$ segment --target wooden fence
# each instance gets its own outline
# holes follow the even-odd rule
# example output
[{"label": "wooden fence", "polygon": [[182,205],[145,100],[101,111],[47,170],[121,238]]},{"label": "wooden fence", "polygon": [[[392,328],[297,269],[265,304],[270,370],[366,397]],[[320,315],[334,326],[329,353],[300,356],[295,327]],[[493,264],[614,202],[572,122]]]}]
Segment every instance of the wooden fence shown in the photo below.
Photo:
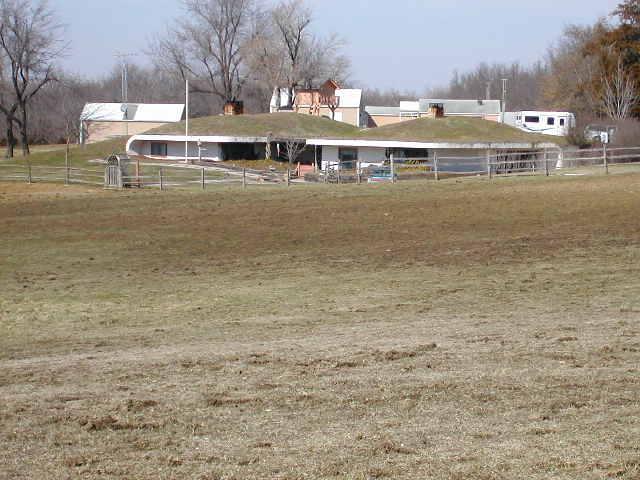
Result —
[{"label": "wooden fence", "polygon": [[[390,159],[383,167],[375,166],[365,167],[360,161],[349,164],[337,163],[324,171],[305,175],[306,180],[329,183],[371,183],[380,181],[393,182],[408,180],[429,179],[438,180],[449,177],[482,175],[490,178],[515,175],[552,175],[577,173],[586,174],[626,172],[631,170],[618,167],[640,165],[640,147],[621,147],[611,148],[603,147],[583,150],[553,150],[493,152],[484,156],[439,156],[435,154],[427,158],[416,158]],[[225,185],[246,187],[250,185],[290,185],[299,179],[292,179],[290,172],[263,172],[246,169],[214,169],[196,166],[178,166],[146,165],[137,172],[133,163],[124,167],[112,166],[88,168],[21,164],[8,164],[0,162],[0,181],[44,182],[89,185],[107,188],[150,188],[162,190],[184,188],[205,190],[217,186]]]},{"label": "wooden fence", "polygon": [[149,188],[163,190],[181,188],[200,189],[204,190],[215,186],[226,185],[235,185],[245,188],[250,185],[263,185],[290,184],[290,173],[270,173],[261,175],[245,169],[233,171],[215,170],[200,167],[184,166],[146,166],[137,173],[130,172],[134,169],[131,164],[125,168],[115,165],[109,165],[105,167],[88,168],[66,167],[20,164],[6,164],[0,163],[0,181],[16,181],[30,183],[39,182],[73,184],[81,184],[114,189],[131,188]]},{"label": "wooden fence", "polygon": [[582,174],[610,173],[612,168],[626,166],[640,165],[640,147],[609,148],[603,147],[585,150],[564,150],[556,149],[529,151],[509,151],[493,152],[480,156],[440,156],[435,153],[427,158],[390,158],[382,167],[376,166],[368,167],[357,161],[343,164],[337,162],[324,171],[308,176],[313,180],[329,183],[363,183],[379,181],[395,182],[404,180],[429,179],[437,180],[459,176],[487,176],[491,178],[518,175],[555,175],[570,174],[572,170],[582,169]]}]

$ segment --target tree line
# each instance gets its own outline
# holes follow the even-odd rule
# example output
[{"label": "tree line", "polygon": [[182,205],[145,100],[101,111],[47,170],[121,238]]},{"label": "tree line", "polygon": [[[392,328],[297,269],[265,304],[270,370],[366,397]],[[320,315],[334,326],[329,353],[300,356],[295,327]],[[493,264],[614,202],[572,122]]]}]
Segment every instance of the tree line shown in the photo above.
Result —
[{"label": "tree line", "polygon": [[447,87],[424,92],[428,96],[462,98],[485,98],[488,94],[493,98],[502,98],[502,79],[507,79],[506,100],[507,110],[552,110],[569,111],[577,114],[581,126],[594,122],[614,124],[630,128],[640,136],[640,127],[637,121],[640,116],[640,0],[626,0],[618,5],[608,18],[600,19],[592,25],[582,26],[568,26],[558,40],[549,47],[546,57],[528,67],[520,64],[492,64],[482,63],[472,70],[461,74],[456,72]]},{"label": "tree line", "polygon": [[[189,79],[193,103],[190,114],[197,116],[219,113],[226,102],[244,101],[247,111],[260,112],[267,110],[275,86],[282,86],[291,92],[300,87],[310,87],[329,77],[345,82],[349,73],[350,62],[343,52],[344,42],[338,35],[318,36],[312,29],[313,13],[304,0],[285,0],[267,5],[257,0],[182,0],[183,15],[153,40],[144,53],[146,65],[128,65],[129,99],[137,103],[183,103],[185,80]],[[18,144],[27,155],[31,143],[71,142],[78,140],[82,108],[86,102],[120,102],[122,98],[119,66],[101,79],[84,79],[63,71],[58,66],[68,47],[63,26],[48,0],[0,0],[0,120],[7,157],[12,157]],[[289,102],[294,102],[294,95],[288,95]]]},{"label": "tree line", "polygon": [[[182,0],[183,14],[153,40],[144,53],[146,63],[129,65],[129,100],[139,103],[183,103],[185,79],[190,79],[193,116],[219,114],[225,102],[243,101],[248,112],[266,112],[275,86],[288,89],[287,101],[293,103],[296,88],[315,86],[330,77],[348,85],[350,61],[345,52],[345,41],[336,34],[318,35],[313,28],[313,12],[304,0],[284,0],[268,5],[258,0]],[[461,98],[501,98],[502,78],[507,78],[507,110],[536,109],[574,111],[580,118],[619,121],[640,117],[640,0],[625,0],[607,17],[591,26],[569,26],[543,59],[532,65],[483,63],[468,73],[455,73],[448,86],[423,92],[423,96]],[[75,142],[79,135],[79,117],[86,102],[118,102],[122,100],[120,65],[97,80],[78,77],[62,70],[58,65],[69,47],[64,28],[49,0],[0,0],[0,127],[7,156],[13,156],[16,145],[27,155],[31,143]],[[400,100],[417,99],[420,93],[364,89],[364,103],[374,105],[397,105]]]}]

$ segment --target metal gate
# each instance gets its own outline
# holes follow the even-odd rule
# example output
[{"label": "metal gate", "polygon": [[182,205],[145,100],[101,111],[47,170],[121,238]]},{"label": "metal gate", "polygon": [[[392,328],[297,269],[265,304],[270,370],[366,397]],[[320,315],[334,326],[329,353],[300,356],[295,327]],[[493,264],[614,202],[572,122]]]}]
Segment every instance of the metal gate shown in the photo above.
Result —
[{"label": "metal gate", "polygon": [[122,170],[119,165],[108,165],[105,169],[104,188],[117,188],[119,189],[123,188],[122,174]]}]

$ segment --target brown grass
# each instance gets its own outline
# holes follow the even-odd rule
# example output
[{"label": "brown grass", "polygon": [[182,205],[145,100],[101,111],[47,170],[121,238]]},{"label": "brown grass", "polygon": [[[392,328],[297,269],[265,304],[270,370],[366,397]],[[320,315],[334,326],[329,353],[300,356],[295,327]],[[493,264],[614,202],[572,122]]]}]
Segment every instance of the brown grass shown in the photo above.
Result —
[{"label": "brown grass", "polygon": [[640,319],[640,175],[614,177],[481,179],[371,186],[324,186],[196,192],[115,192],[37,185],[0,184],[0,478],[275,479],[327,478],[346,479],[391,478],[493,479],[510,478],[637,478],[640,473],[639,385]]}]

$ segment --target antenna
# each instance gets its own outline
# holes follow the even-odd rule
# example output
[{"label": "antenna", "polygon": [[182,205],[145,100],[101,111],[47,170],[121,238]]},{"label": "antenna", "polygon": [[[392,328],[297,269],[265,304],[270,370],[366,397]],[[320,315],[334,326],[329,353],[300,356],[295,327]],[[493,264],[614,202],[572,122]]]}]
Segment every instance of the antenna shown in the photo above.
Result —
[{"label": "antenna", "polygon": [[503,77],[502,82],[502,110],[503,114],[506,113],[506,103],[507,87],[508,79]]},{"label": "antenna", "polygon": [[134,53],[130,53],[116,52],[115,57],[120,60],[122,68],[121,80],[122,96],[122,102],[126,104],[128,101],[128,58],[138,56]]}]

